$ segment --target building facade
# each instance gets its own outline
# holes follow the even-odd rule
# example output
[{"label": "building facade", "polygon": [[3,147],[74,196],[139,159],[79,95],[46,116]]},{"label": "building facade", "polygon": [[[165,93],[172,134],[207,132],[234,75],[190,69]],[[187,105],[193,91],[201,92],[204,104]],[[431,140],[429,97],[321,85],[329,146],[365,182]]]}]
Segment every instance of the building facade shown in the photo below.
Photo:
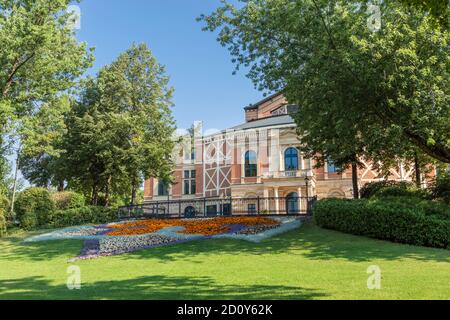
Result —
[{"label": "building facade", "polygon": [[[174,150],[174,158],[176,162],[173,185],[167,186],[153,178],[146,181],[144,187],[145,202],[177,200],[182,201],[189,207],[189,200],[202,199],[231,198],[272,199],[306,198],[316,196],[320,199],[329,197],[352,198],[352,188],[351,169],[338,174],[338,169],[331,162],[320,168],[316,168],[313,160],[305,158],[299,151],[300,144],[296,131],[295,123],[290,114],[299,108],[288,103],[282,94],[276,94],[245,108],[245,123],[209,136],[203,136],[201,126],[196,126],[191,134],[184,137]],[[366,168],[359,170],[358,182],[360,186],[372,181],[383,180],[370,163],[363,162]],[[264,200],[262,204],[258,204],[260,211],[284,212],[290,206],[289,202]],[[392,170],[389,179],[396,180],[413,180],[413,169],[407,171],[400,165],[398,170]],[[247,210],[253,210],[253,204],[249,203]],[[293,211],[300,203],[294,204]],[[187,208],[179,208],[183,211]]]}]

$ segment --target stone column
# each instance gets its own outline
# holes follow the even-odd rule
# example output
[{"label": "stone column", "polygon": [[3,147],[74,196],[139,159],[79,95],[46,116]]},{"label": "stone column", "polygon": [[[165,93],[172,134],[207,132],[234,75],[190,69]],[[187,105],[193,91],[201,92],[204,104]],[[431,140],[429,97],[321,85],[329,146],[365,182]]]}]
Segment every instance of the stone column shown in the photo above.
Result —
[{"label": "stone column", "polygon": [[275,210],[278,215],[279,212],[279,198],[278,200],[279,194],[279,187],[274,187],[274,191],[275,203]]},{"label": "stone column", "polygon": [[301,213],[302,209],[303,200],[302,197],[302,193],[301,186],[300,188],[299,186],[297,191],[299,199],[298,200],[298,209]]},{"label": "stone column", "polygon": [[269,199],[269,190],[268,188],[264,188],[263,193],[264,201],[264,205],[263,210],[266,210],[269,214],[270,212],[269,201],[268,197]]}]

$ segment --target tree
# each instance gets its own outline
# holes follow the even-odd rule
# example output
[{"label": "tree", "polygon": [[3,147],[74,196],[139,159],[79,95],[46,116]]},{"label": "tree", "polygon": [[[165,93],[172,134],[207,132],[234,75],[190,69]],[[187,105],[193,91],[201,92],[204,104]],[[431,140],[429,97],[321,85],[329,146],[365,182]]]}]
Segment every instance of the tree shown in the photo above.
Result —
[{"label": "tree", "polygon": [[8,151],[4,148],[9,144],[5,137],[12,129],[17,127],[14,122],[24,116],[34,113],[44,104],[62,92],[68,90],[73,87],[77,80],[91,64],[93,58],[91,52],[87,50],[86,44],[77,42],[74,32],[71,28],[73,17],[65,12],[71,0],[0,0],[0,149],[4,149],[0,153],[3,160]]},{"label": "tree", "polygon": [[61,154],[65,152],[62,145],[66,130],[65,117],[71,109],[71,97],[66,95],[62,95],[43,105],[34,113],[22,117],[19,121],[21,125],[19,130],[22,147],[19,157],[20,161],[20,168],[24,176],[28,181],[37,186],[47,188],[51,186],[56,186],[59,191],[64,191],[65,181],[63,164],[61,160]]},{"label": "tree", "polygon": [[408,6],[412,6],[430,13],[437,21],[445,27],[449,27],[449,4],[448,0],[400,0],[404,5]]},{"label": "tree", "polygon": [[[301,106],[297,121],[300,132],[307,133],[314,125],[309,122],[321,123],[323,117],[333,120],[321,130],[329,130],[329,134],[334,137],[334,147],[360,141],[356,147],[357,151],[362,149],[375,159],[390,162],[393,156],[398,159],[413,147],[433,158],[443,162],[450,162],[450,111],[448,78],[450,61],[448,57],[450,34],[448,30],[431,22],[431,17],[427,14],[391,1],[380,4],[382,14],[381,29],[375,31],[367,26],[371,18],[367,13],[369,6],[367,1],[336,1],[315,0],[299,1],[277,0],[252,0],[239,9],[224,1],[224,5],[209,16],[199,17],[206,22],[205,30],[213,31],[219,29],[218,41],[229,49],[238,68],[243,65],[250,68],[248,75],[258,89],[268,91],[283,91],[290,102]],[[309,134],[309,141],[321,128]],[[309,142],[308,138],[300,137],[302,141]],[[301,121],[302,116],[310,122]],[[320,142],[315,147],[322,149]],[[381,136],[384,142],[379,144]],[[346,127],[351,131],[346,134]]]},{"label": "tree", "polygon": [[104,194],[104,204],[108,205],[111,193],[130,195],[131,202],[135,203],[138,189],[146,177],[168,177],[172,171],[172,162],[171,155],[174,144],[172,137],[175,129],[170,107],[172,91],[168,86],[169,79],[165,74],[164,67],[159,64],[145,45],[134,45],[110,65],[102,68],[95,79],[88,81],[78,103],[69,115],[67,122],[68,132],[64,144],[67,151],[63,159],[70,171],[69,175],[75,184],[91,191],[91,204],[98,204],[100,191]]}]

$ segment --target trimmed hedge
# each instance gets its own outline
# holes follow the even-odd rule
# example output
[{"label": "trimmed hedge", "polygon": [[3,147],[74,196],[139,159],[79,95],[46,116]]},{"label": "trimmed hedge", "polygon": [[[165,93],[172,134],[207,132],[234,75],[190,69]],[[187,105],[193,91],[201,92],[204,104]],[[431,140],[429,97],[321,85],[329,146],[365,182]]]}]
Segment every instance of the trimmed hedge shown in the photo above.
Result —
[{"label": "trimmed hedge", "polygon": [[366,236],[378,239],[407,244],[450,249],[450,220],[425,215],[422,209],[409,207],[386,199],[370,201],[366,200],[325,199],[317,202],[314,208],[314,218],[317,224],[322,227],[352,234]]},{"label": "trimmed hedge", "polygon": [[75,192],[67,191],[63,191],[65,192],[61,192],[53,193],[51,196],[52,200],[54,203],[57,210],[64,210],[71,209],[80,208],[85,206],[85,199],[83,195]]},{"label": "trimmed hedge", "polygon": [[64,227],[74,226],[86,224],[102,224],[117,221],[117,208],[108,208],[92,206],[85,207],[65,210],[58,210],[53,213],[51,217],[51,226],[59,228]]},{"label": "trimmed hedge", "polygon": [[[404,193],[400,195],[408,195],[410,194],[405,194],[408,190],[412,190],[416,189],[415,184],[408,182],[402,182],[387,180],[383,181],[372,182],[367,184],[361,188],[360,193],[361,198],[367,199],[375,196],[380,193],[384,189],[389,188],[392,193],[396,192],[400,193],[403,192],[398,190],[400,189],[404,191]],[[389,195],[395,195],[394,193]]]},{"label": "trimmed hedge", "polygon": [[51,198],[50,192],[46,189],[42,188],[36,188],[32,187],[25,190],[19,194],[15,206],[15,211],[21,227],[26,230],[31,230],[39,226],[44,226],[48,225],[50,221],[50,217],[55,210],[55,206]]}]

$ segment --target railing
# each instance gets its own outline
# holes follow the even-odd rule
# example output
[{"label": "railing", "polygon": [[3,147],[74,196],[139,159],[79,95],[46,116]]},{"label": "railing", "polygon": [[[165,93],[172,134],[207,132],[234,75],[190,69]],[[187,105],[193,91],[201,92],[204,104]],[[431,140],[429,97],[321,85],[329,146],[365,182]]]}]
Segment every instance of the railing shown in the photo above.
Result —
[{"label": "railing", "polygon": [[290,178],[294,177],[295,178],[309,178],[313,176],[313,174],[312,170],[287,170],[285,171],[281,171],[267,172],[263,174],[263,178],[269,179]]},{"label": "railing", "polygon": [[287,215],[308,216],[312,215],[312,210],[317,198],[315,197],[257,197],[253,198],[203,198],[188,200],[178,200],[154,201],[138,205],[120,207],[118,213],[120,219],[146,218],[157,217],[161,218],[165,217],[172,218],[187,218],[242,215]]}]

